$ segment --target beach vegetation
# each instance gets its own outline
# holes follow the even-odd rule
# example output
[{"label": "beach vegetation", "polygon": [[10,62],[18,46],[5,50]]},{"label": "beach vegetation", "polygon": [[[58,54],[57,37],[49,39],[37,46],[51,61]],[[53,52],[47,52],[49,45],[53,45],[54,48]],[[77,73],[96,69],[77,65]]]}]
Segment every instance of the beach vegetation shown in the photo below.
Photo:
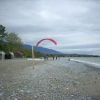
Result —
[{"label": "beach vegetation", "polygon": [[22,47],[22,43],[23,45],[21,38],[18,36],[19,35],[13,32],[9,33],[8,33],[5,39],[6,39],[6,41],[9,46],[9,50],[12,51],[16,50],[17,49]]},{"label": "beach vegetation", "polygon": [[6,45],[5,44],[5,49],[4,47],[4,43],[3,43],[7,34],[6,31],[5,27],[2,25],[0,25],[0,49],[2,52],[4,48],[5,50],[6,49]]}]

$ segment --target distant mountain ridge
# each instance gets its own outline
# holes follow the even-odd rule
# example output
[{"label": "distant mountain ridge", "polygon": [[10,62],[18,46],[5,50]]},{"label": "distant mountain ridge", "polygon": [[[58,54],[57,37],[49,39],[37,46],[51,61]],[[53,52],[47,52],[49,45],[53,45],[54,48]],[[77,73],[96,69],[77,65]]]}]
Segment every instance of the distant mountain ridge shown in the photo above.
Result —
[{"label": "distant mountain ridge", "polygon": [[[42,47],[38,47],[34,46],[34,50],[38,52],[49,54],[63,54],[61,52],[54,50]],[[32,46],[30,45],[24,44],[24,46],[23,44],[24,48],[28,49],[32,49]]]}]

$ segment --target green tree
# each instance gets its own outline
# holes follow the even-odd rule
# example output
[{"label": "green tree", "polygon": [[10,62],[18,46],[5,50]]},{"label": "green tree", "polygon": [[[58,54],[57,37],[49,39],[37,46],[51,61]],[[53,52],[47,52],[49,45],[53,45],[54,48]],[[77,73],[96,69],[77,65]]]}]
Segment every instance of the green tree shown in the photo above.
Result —
[{"label": "green tree", "polygon": [[19,50],[21,48],[22,44],[23,44],[21,38],[18,36],[19,35],[13,32],[8,34],[7,34],[6,38],[5,38],[9,46],[9,50],[12,51],[16,50],[17,48]]},{"label": "green tree", "polygon": [[4,26],[2,25],[0,25],[0,51],[4,51],[5,47],[3,40],[5,40],[5,38],[7,34]]},{"label": "green tree", "polygon": [[23,49],[22,52],[24,57],[28,57],[31,58],[32,56],[32,51],[28,49]]},{"label": "green tree", "polygon": [[34,56],[37,57],[43,57],[43,54],[39,52],[34,51]]},{"label": "green tree", "polygon": [[0,41],[4,40],[7,34],[4,26],[2,25],[0,25]]}]

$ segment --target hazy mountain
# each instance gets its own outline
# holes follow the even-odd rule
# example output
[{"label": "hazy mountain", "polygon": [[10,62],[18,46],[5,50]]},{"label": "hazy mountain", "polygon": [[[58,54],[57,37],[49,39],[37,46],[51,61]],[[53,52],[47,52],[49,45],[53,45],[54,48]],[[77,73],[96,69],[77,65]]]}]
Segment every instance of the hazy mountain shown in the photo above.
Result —
[{"label": "hazy mountain", "polygon": [[[50,54],[63,54],[61,52],[54,50],[42,47],[38,47],[34,46],[34,50],[38,52]],[[24,46],[23,44],[24,48],[28,49],[32,49],[32,46],[30,45],[24,44]]]}]

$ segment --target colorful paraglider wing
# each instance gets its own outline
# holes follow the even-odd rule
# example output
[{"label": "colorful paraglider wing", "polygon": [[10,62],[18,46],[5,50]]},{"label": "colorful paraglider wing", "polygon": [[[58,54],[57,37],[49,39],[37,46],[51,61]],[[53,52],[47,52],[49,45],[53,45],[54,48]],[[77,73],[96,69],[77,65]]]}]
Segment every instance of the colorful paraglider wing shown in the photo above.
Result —
[{"label": "colorful paraglider wing", "polygon": [[50,38],[46,38],[41,40],[36,44],[37,47],[40,43],[41,42],[44,40],[48,40],[52,41],[56,46],[57,44],[58,43],[54,40]]}]

